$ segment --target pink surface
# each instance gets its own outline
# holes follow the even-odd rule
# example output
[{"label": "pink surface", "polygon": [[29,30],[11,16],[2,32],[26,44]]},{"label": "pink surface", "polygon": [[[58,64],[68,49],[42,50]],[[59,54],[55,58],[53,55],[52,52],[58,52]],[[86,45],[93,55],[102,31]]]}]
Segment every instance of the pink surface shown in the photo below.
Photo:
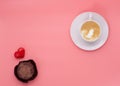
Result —
[{"label": "pink surface", "polygon": [[[0,56],[0,86],[120,86],[120,41],[119,37],[120,33],[120,27],[119,29],[120,23],[120,0],[103,0],[105,1],[97,0],[41,0],[4,0],[0,0]],[[109,24],[110,29],[110,33],[109,38],[107,42],[103,47],[98,50],[93,52],[89,52],[83,51],[75,46],[72,41],[70,37],[69,30],[70,32],[70,26],[74,18],[82,12],[85,11],[93,11],[97,12],[105,17]],[[15,65],[18,64],[19,60],[16,60],[13,55],[16,50],[21,46],[26,49],[26,55],[24,59],[33,59],[36,61],[39,72],[38,77],[33,81],[27,84],[22,83],[17,80],[14,76],[13,71]]]}]

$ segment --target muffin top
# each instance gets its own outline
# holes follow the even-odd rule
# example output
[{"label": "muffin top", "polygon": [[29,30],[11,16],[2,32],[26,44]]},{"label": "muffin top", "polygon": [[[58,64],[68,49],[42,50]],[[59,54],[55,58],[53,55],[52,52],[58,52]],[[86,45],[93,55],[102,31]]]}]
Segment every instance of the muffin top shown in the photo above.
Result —
[{"label": "muffin top", "polygon": [[17,78],[21,81],[23,82],[27,82],[34,79],[37,75],[38,74],[35,62],[32,60],[28,60],[24,61],[20,61],[18,65],[17,64],[14,70],[14,73]]}]

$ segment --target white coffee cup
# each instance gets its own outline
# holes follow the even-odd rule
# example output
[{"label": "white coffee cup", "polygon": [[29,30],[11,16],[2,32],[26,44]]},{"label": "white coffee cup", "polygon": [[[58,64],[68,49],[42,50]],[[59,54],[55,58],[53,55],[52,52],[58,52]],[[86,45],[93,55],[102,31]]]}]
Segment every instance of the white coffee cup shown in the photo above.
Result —
[{"label": "white coffee cup", "polygon": [[101,32],[100,24],[96,21],[91,18],[93,17],[91,12],[88,16],[88,20],[84,21],[81,26],[80,29],[80,34],[83,40],[87,41],[88,42],[94,42],[98,40],[100,38]]}]

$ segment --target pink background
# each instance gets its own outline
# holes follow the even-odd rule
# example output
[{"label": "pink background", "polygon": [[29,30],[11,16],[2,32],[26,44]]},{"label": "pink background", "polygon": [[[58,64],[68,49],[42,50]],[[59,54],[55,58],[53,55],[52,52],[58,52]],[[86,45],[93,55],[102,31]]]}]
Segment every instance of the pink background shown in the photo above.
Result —
[{"label": "pink background", "polygon": [[[120,38],[119,40],[120,30],[120,0],[64,0],[0,0],[0,56],[0,86],[120,86]],[[80,49],[75,46],[72,41],[69,33],[71,24],[74,18],[82,12],[86,11],[93,11],[97,12],[105,17],[108,22],[110,29],[110,33],[109,38],[105,45],[97,51],[91,52],[87,52]],[[30,58],[35,60],[39,71],[38,77],[34,80],[27,84],[22,83],[15,78],[13,73],[14,67],[20,60],[15,59],[13,55],[16,50],[21,46],[26,49],[26,55],[24,59],[30,59]]]}]

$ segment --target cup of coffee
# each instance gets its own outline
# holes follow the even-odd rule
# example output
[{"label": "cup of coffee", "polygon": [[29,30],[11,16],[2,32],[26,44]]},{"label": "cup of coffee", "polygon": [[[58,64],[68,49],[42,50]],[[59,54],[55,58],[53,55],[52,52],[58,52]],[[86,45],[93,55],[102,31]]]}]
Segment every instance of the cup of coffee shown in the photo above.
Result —
[{"label": "cup of coffee", "polygon": [[83,39],[84,40],[88,42],[94,42],[99,39],[100,35],[101,35],[101,31],[99,23],[98,23],[95,21],[91,19],[86,20],[88,21],[83,22],[83,23],[80,28],[80,34]]}]

